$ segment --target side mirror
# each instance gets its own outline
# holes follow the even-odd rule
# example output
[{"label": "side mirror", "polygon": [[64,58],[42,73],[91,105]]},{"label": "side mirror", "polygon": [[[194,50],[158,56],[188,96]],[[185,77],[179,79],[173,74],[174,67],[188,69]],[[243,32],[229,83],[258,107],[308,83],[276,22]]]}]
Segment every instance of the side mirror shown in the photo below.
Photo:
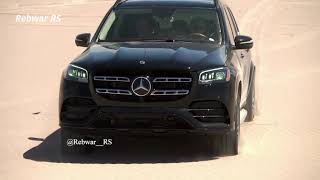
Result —
[{"label": "side mirror", "polygon": [[236,49],[251,49],[253,46],[253,42],[252,38],[248,36],[238,35],[237,37],[236,35],[234,42],[235,40],[235,45]]},{"label": "side mirror", "polygon": [[77,46],[86,47],[88,47],[90,40],[91,34],[89,33],[82,33],[84,34],[80,34],[76,36],[75,42]]}]

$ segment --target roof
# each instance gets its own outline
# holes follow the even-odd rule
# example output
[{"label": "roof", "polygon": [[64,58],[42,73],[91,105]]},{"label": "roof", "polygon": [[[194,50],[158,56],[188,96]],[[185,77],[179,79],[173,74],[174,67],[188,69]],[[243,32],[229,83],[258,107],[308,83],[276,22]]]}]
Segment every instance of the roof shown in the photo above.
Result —
[{"label": "roof", "polygon": [[193,7],[201,7],[214,8],[215,6],[215,0],[122,0],[121,4],[119,5],[120,7],[137,6],[174,6]]}]

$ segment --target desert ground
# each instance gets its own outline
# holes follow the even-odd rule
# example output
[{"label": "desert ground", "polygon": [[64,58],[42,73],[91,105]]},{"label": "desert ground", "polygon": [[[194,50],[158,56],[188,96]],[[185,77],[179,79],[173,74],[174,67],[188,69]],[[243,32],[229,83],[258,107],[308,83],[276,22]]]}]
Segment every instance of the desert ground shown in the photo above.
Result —
[{"label": "desert ground", "polygon": [[[255,41],[253,56],[258,68],[257,85],[258,114],[253,122],[241,124],[240,154],[236,156],[222,157],[209,156],[204,152],[200,139],[186,138],[129,138],[116,141],[115,146],[95,152],[86,156],[75,155],[66,161],[61,157],[59,148],[58,103],[59,82],[62,71],[72,59],[85,49],[74,46],[74,39],[77,34],[84,32],[94,32],[113,1],[88,0],[0,0],[1,40],[0,77],[0,163],[0,179],[30,179],[34,180],[53,179],[155,179],[231,179],[318,180],[320,175],[320,120],[319,116],[320,98],[320,61],[318,52],[320,39],[320,0],[226,0],[236,16],[242,34],[252,36]],[[61,15],[61,22],[26,23],[16,22],[17,15],[28,15],[26,14],[48,16]]]}]

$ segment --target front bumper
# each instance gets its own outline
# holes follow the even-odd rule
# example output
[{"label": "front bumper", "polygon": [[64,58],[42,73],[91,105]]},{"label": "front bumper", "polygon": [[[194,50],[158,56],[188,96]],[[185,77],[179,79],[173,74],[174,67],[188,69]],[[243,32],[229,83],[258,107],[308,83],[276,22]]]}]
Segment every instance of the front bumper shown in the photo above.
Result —
[{"label": "front bumper", "polygon": [[[227,133],[235,129],[234,112],[236,92],[233,78],[227,83],[222,83],[211,85],[198,85],[195,80],[189,95],[177,101],[169,102],[127,102],[111,101],[102,97],[95,93],[92,83],[82,83],[68,80],[62,77],[60,89],[60,98],[59,102],[60,116],[60,125],[61,127],[79,131],[85,131],[93,133],[111,132],[114,133],[171,133],[175,134],[186,133],[213,134],[220,133]],[[195,114],[192,110],[194,104],[200,102],[212,102],[221,104],[225,110],[225,120],[221,120],[212,122],[205,122],[195,118]],[[70,104],[66,103],[71,99],[85,100],[91,103],[83,103],[74,102]],[[73,113],[74,119],[69,121],[65,114],[66,109]],[[213,116],[216,113],[213,106],[212,110]],[[82,117],[77,119],[77,115]]]},{"label": "front bumper", "polygon": [[195,118],[193,116],[189,109],[163,108],[139,108],[117,107],[99,107],[97,106],[89,117],[82,121],[67,121],[62,119],[60,122],[60,126],[67,128],[73,128],[104,131],[132,132],[150,132],[157,133],[155,132],[163,133],[167,132],[198,133],[224,133],[230,131],[230,124],[222,122],[213,123],[201,122]]}]

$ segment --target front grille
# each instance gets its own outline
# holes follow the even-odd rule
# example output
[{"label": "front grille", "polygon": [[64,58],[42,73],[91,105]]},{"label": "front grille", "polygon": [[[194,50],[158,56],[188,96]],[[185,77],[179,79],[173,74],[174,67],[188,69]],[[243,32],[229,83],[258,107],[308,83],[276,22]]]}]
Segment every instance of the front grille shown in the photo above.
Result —
[{"label": "front grille", "polygon": [[228,112],[225,106],[221,102],[217,101],[204,101],[200,102],[191,103],[189,111],[193,114],[193,117],[201,122],[208,123],[224,123],[229,124],[229,117]]},{"label": "front grille", "polygon": [[[191,75],[180,77],[175,76],[165,77],[159,76],[155,77],[149,76],[112,76],[94,75],[93,80],[94,88],[97,94],[107,99],[116,101],[133,102],[146,102],[169,101],[174,101],[182,98],[189,94],[192,86],[192,80]],[[147,95],[143,96],[139,96],[134,93],[132,89],[132,82],[138,77],[147,77],[151,84],[151,90]]]}]

